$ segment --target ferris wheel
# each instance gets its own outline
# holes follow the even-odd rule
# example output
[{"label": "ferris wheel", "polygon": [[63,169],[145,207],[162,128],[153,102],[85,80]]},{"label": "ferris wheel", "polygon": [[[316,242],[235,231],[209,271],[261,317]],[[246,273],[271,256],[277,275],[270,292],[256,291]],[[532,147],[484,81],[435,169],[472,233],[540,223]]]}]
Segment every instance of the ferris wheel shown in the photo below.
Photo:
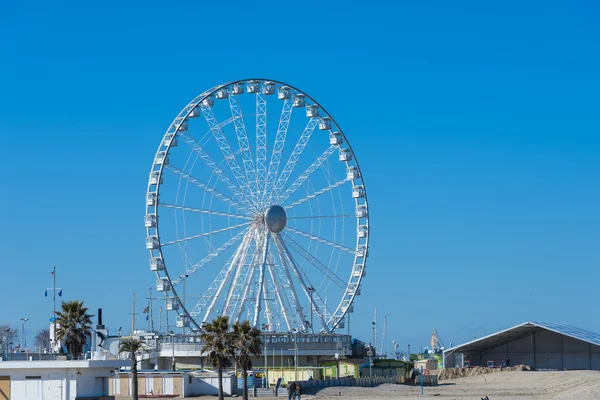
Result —
[{"label": "ferris wheel", "polygon": [[145,225],[147,232],[146,247],[150,254],[150,269],[156,273],[158,290],[166,295],[166,310],[175,312],[178,327],[201,330],[204,323],[219,315],[228,315],[231,321],[248,320],[255,327],[271,331],[328,332],[343,328],[346,314],[352,312],[355,296],[360,295],[369,247],[369,220],[366,190],[356,156],[338,124],[314,99],[292,86],[274,80],[250,79],[218,85],[202,93],[185,106],[169,126],[155,155],[147,187]]}]

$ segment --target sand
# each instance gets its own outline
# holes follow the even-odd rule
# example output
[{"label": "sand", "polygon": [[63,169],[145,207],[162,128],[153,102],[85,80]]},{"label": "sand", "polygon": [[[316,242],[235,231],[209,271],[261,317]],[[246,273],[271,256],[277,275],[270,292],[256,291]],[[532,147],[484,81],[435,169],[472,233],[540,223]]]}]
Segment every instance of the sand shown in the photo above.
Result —
[{"label": "sand", "polygon": [[487,373],[482,375],[443,381],[436,387],[425,387],[423,397],[420,393],[420,388],[411,386],[386,384],[373,388],[332,387],[321,390],[314,396],[303,396],[303,400],[323,400],[344,397],[381,400],[387,398],[415,399],[432,398],[448,400],[463,400],[474,399],[479,400],[487,395],[490,400],[535,399],[555,399],[576,400],[600,399],[600,372],[596,371],[539,372],[535,371],[504,371],[496,373]]},{"label": "sand", "polygon": [[[539,400],[543,399],[580,400],[595,400],[600,399],[600,371],[570,371],[550,372],[528,371],[501,371],[497,370],[493,372],[483,372],[479,375],[440,381],[440,385],[436,387],[425,387],[422,396],[419,387],[403,385],[386,384],[373,388],[349,387],[330,387],[311,394],[307,393],[302,395],[302,400],[340,400],[340,397],[365,400],[379,400],[397,398],[404,400],[433,399],[448,400],[479,400],[487,396],[492,400],[513,400],[520,399]],[[197,399],[215,400],[217,396],[201,396]],[[276,397],[282,399],[287,400],[287,397]]]}]

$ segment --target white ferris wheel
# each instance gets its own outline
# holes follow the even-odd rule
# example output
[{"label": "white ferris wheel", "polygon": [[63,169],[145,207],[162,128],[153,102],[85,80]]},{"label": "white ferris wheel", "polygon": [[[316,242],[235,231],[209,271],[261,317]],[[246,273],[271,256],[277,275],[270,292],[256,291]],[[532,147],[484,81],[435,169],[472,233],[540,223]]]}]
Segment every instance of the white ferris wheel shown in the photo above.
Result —
[{"label": "white ferris wheel", "polygon": [[369,248],[369,221],[366,190],[356,156],[338,124],[314,99],[292,86],[272,80],[250,79],[218,85],[197,96],[175,118],[162,139],[152,165],[147,189],[145,224],[147,231],[146,247],[150,253],[150,269],[156,273],[158,290],[166,294],[166,309],[177,314],[177,326],[201,331],[202,324],[219,315],[228,315],[231,321],[249,320],[253,326],[271,331],[330,332],[344,327],[344,317],[353,310],[354,298],[360,293]]}]

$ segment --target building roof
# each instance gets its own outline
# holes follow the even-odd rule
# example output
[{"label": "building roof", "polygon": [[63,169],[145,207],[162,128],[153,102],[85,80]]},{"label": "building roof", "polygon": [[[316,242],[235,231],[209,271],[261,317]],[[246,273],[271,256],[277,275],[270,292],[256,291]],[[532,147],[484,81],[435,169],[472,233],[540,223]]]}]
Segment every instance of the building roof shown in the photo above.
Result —
[{"label": "building roof", "polygon": [[126,360],[40,360],[33,360],[31,361],[6,361],[0,362],[0,370],[17,369],[58,369],[75,368],[79,369],[88,368],[106,368],[113,369],[130,365],[130,361]]},{"label": "building roof", "polygon": [[480,351],[494,347],[509,341],[519,339],[533,333],[545,330],[551,331],[560,334],[598,346],[600,346],[600,335],[586,330],[562,323],[550,322],[527,322],[492,334],[463,344],[446,350],[445,349],[444,354],[455,352],[465,352]]}]

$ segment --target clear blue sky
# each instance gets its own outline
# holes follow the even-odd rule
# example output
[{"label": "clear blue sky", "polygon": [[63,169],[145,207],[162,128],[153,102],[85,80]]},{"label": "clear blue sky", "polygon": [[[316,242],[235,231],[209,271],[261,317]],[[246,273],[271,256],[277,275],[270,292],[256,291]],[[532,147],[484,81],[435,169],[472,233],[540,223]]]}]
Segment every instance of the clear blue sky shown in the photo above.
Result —
[{"label": "clear blue sky", "polygon": [[21,315],[29,317],[31,331],[45,326],[52,309],[51,299],[43,296],[54,263],[66,299],[83,299],[91,309],[104,308],[105,324],[128,330],[132,291],[143,297],[156,278],[149,271],[142,223],[147,176],[159,140],[173,117],[191,98],[217,83],[253,76],[269,77],[293,84],[318,99],[344,129],[359,158],[369,193],[372,229],[369,271],[352,320],[352,333],[367,340],[373,306],[388,317],[388,338],[416,346],[426,344],[434,326],[444,341],[456,343],[528,320],[560,321],[600,332],[600,321],[591,313],[600,279],[600,26],[600,8],[596,2],[510,1],[495,5],[477,1],[368,1],[357,7],[351,2],[173,2],[49,2],[8,0],[0,4],[0,130],[4,169],[0,185],[0,230],[2,281],[0,322],[18,326]]}]

